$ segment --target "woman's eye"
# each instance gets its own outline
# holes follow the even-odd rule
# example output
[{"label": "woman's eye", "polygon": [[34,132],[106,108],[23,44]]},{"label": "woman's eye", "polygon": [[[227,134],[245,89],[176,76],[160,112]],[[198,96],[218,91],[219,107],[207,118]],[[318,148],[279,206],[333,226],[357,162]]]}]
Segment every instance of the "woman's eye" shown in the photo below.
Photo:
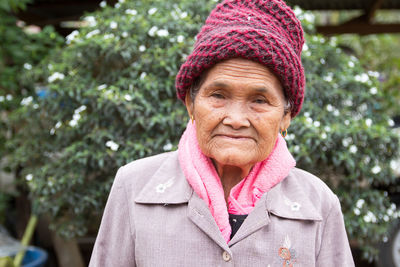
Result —
[{"label": "woman's eye", "polygon": [[258,104],[264,104],[268,102],[263,98],[258,98],[253,101]]},{"label": "woman's eye", "polygon": [[211,96],[219,99],[223,99],[224,97],[222,94],[218,93],[213,93]]}]

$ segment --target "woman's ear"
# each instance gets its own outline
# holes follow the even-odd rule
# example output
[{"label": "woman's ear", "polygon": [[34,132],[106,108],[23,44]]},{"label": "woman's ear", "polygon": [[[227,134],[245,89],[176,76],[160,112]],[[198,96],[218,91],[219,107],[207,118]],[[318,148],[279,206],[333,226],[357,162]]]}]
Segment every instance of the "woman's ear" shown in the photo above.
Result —
[{"label": "woman's ear", "polygon": [[192,100],[189,92],[187,92],[185,98],[185,102],[186,108],[189,116],[190,118],[193,114],[194,112],[193,108],[194,110],[194,104]]},{"label": "woman's ear", "polygon": [[282,131],[284,131],[288,129],[290,125],[291,121],[291,112],[287,112],[283,117],[281,122],[280,129]]}]

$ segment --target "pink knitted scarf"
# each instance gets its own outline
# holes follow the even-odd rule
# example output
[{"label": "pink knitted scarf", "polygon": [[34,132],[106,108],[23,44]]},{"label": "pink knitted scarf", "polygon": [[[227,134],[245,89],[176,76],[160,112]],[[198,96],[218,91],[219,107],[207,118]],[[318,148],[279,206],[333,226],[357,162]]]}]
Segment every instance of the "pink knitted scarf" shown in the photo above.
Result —
[{"label": "pink knitted scarf", "polygon": [[285,178],[296,163],[287,148],[285,140],[279,135],[274,148],[270,155],[264,160],[255,164],[249,174],[240,182],[232,188],[228,200],[228,208],[225,201],[223,188],[220,179],[210,158],[206,157],[201,151],[197,139],[195,125],[189,122],[186,129],[181,138],[178,151],[180,165],[187,180],[194,190],[207,204],[223,236],[227,243],[230,241],[231,229],[229,222],[229,213],[234,214],[249,214],[254,207],[256,202],[266,192]]}]

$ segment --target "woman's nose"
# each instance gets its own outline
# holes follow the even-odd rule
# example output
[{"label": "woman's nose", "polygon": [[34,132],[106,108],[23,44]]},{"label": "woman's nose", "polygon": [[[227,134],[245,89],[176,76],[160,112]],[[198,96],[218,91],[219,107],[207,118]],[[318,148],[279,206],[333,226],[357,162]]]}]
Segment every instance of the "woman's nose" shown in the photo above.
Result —
[{"label": "woman's nose", "polygon": [[247,109],[244,104],[240,103],[232,103],[226,106],[226,111],[225,116],[223,120],[223,124],[226,125],[230,126],[235,129],[239,129],[243,127],[248,127],[250,126],[250,122],[248,117],[248,113]]}]

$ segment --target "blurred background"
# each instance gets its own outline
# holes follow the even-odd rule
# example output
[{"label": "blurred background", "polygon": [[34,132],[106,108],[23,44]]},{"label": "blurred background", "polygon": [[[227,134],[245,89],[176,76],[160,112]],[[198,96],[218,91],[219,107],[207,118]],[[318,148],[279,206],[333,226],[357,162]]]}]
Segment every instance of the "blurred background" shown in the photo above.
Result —
[{"label": "blurred background", "polygon": [[[106,200],[118,167],[138,158],[176,149],[179,138],[188,120],[184,106],[175,96],[174,80],[181,63],[190,52],[196,35],[206,17],[217,1],[209,0],[117,1],[77,0],[0,0],[0,266],[6,266],[6,257],[11,258],[29,242],[32,246],[25,256],[23,266],[87,266]],[[299,166],[321,177],[340,198],[347,230],[357,266],[400,266],[400,181],[400,0],[286,0],[303,24],[306,40],[302,55],[307,81],[305,102],[301,113],[294,119],[286,137],[289,147]]]}]

